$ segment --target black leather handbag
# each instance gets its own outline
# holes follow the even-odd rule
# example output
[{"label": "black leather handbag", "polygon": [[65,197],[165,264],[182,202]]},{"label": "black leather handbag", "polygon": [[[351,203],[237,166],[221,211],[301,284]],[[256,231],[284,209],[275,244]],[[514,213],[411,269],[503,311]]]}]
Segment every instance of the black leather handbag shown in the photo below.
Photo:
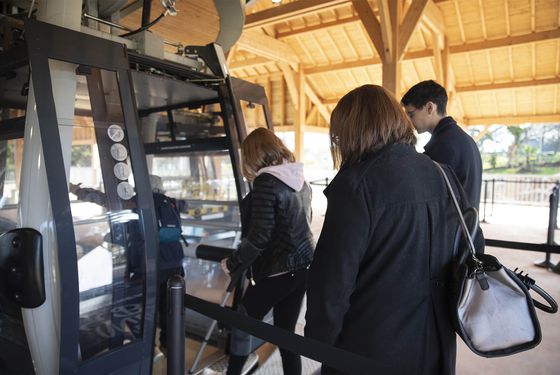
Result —
[{"label": "black leather handbag", "polygon": [[[451,186],[449,179],[441,166],[435,163],[443,177],[457,213],[465,246],[455,246],[455,256],[456,264],[453,271],[454,282],[451,288],[451,303],[453,324],[456,331],[470,349],[476,354],[486,357],[497,357],[509,355],[533,348],[540,343],[542,336],[539,322],[535,311],[535,307],[549,313],[557,313],[558,306],[552,297],[541,288],[536,285],[534,280],[521,272],[517,273],[506,268],[493,256],[485,254],[476,254],[473,239],[478,227],[478,214],[474,208],[470,208],[463,213]],[[529,289],[533,290],[547,302],[548,306],[534,300],[529,293]],[[467,226],[464,214],[471,225],[471,231]]]}]

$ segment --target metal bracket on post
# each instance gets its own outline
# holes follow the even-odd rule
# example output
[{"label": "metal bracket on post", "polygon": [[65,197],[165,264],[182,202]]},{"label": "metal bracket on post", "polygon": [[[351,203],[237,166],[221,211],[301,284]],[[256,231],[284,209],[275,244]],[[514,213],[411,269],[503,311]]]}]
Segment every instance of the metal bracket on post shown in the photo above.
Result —
[{"label": "metal bracket on post", "polygon": [[185,368],[185,342],[184,338],[185,334],[184,309],[185,281],[180,275],[173,275],[167,282],[168,305],[167,310],[168,328],[167,332],[168,338],[168,350],[167,375],[175,375],[184,374]]}]

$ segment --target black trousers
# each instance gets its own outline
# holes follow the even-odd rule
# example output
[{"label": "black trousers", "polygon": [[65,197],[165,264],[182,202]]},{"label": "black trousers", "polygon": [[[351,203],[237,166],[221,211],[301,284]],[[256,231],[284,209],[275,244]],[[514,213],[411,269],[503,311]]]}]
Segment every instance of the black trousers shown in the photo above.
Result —
[{"label": "black trousers", "polygon": [[158,280],[159,286],[158,291],[159,295],[158,310],[160,330],[159,340],[160,342],[160,346],[166,349],[167,347],[167,280],[172,276],[176,274],[184,276],[184,272],[182,267],[178,267],[176,268],[160,269],[158,273]]},{"label": "black trousers", "polygon": [[[258,319],[262,319],[273,308],[274,325],[292,332],[294,331],[301,308],[302,301],[306,288],[307,269],[302,269],[293,272],[260,280],[254,285],[249,285],[243,297],[241,304],[248,316]],[[301,359],[299,355],[284,349],[280,348],[284,374],[301,374]],[[232,347],[232,354],[230,358],[227,374],[232,375],[240,374],[249,353],[240,353]],[[236,336],[248,335],[241,331],[234,329],[232,333],[232,346],[236,340]]]}]

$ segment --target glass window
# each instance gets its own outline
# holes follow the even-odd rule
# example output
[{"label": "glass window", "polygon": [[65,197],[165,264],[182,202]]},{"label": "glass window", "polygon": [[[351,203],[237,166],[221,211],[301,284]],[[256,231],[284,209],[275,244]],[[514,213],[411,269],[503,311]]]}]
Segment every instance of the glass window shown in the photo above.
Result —
[{"label": "glass window", "polygon": [[264,110],[264,106],[256,103],[243,100],[240,100],[240,104],[247,129],[247,134],[248,134],[257,128],[262,127],[266,128],[267,124]]},{"label": "glass window", "polygon": [[236,186],[230,156],[227,151],[191,153],[187,155],[157,155],[152,158],[152,173],[161,177],[166,194],[171,197],[185,201],[185,208],[181,214],[184,235],[193,243],[210,243],[216,246],[234,247],[239,236],[241,228]]},{"label": "glass window", "polygon": [[[80,358],[84,360],[142,338],[144,304],[144,257],[145,245],[137,211],[133,168],[129,155],[128,139],[121,106],[117,73],[87,66],[79,66],[71,79],[76,79],[76,97],[73,121],[60,120],[59,127],[64,155],[70,159],[69,189],[78,263],[80,333],[79,333]],[[56,70],[59,62],[50,60],[51,73]],[[57,114],[60,119],[63,108],[57,107]],[[54,98],[61,88],[54,86]],[[71,138],[71,142],[64,140]]]},{"label": "glass window", "polygon": [[219,137],[223,137],[226,135],[223,120],[220,112],[220,108],[219,104],[204,105],[201,108],[193,109],[184,108],[153,114],[156,128],[156,135],[155,140],[161,142],[172,141],[174,136],[176,141],[197,139]]},{"label": "glass window", "polygon": [[17,224],[17,206],[19,199],[19,183],[21,168],[21,159],[23,147],[23,139],[12,140],[0,140],[0,234],[10,230],[16,228]]}]

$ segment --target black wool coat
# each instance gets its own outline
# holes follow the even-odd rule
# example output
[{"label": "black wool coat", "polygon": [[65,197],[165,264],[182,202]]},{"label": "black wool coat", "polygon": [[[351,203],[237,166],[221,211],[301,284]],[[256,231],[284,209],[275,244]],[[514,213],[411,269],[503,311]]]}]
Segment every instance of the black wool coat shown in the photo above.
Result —
[{"label": "black wool coat", "polygon": [[[454,236],[458,226],[458,220],[448,194],[444,180],[429,157],[416,152],[412,145],[392,144],[370,154],[361,162],[346,168],[342,168],[324,192],[329,202],[323,226],[309,274],[305,335],[370,358],[380,366],[369,369],[369,374],[426,374],[430,373],[451,374],[455,371],[456,344],[447,301],[446,285],[449,281]],[[456,178],[449,168],[445,167],[456,189],[460,189]],[[323,372],[337,372],[324,366]]]},{"label": "black wool coat", "polygon": [[425,154],[429,156],[432,160],[449,165],[458,178],[467,195],[470,205],[478,210],[480,201],[482,177],[482,164],[480,152],[472,137],[460,128],[452,117],[448,116],[441,119],[433,132],[430,140],[425,147]]}]

